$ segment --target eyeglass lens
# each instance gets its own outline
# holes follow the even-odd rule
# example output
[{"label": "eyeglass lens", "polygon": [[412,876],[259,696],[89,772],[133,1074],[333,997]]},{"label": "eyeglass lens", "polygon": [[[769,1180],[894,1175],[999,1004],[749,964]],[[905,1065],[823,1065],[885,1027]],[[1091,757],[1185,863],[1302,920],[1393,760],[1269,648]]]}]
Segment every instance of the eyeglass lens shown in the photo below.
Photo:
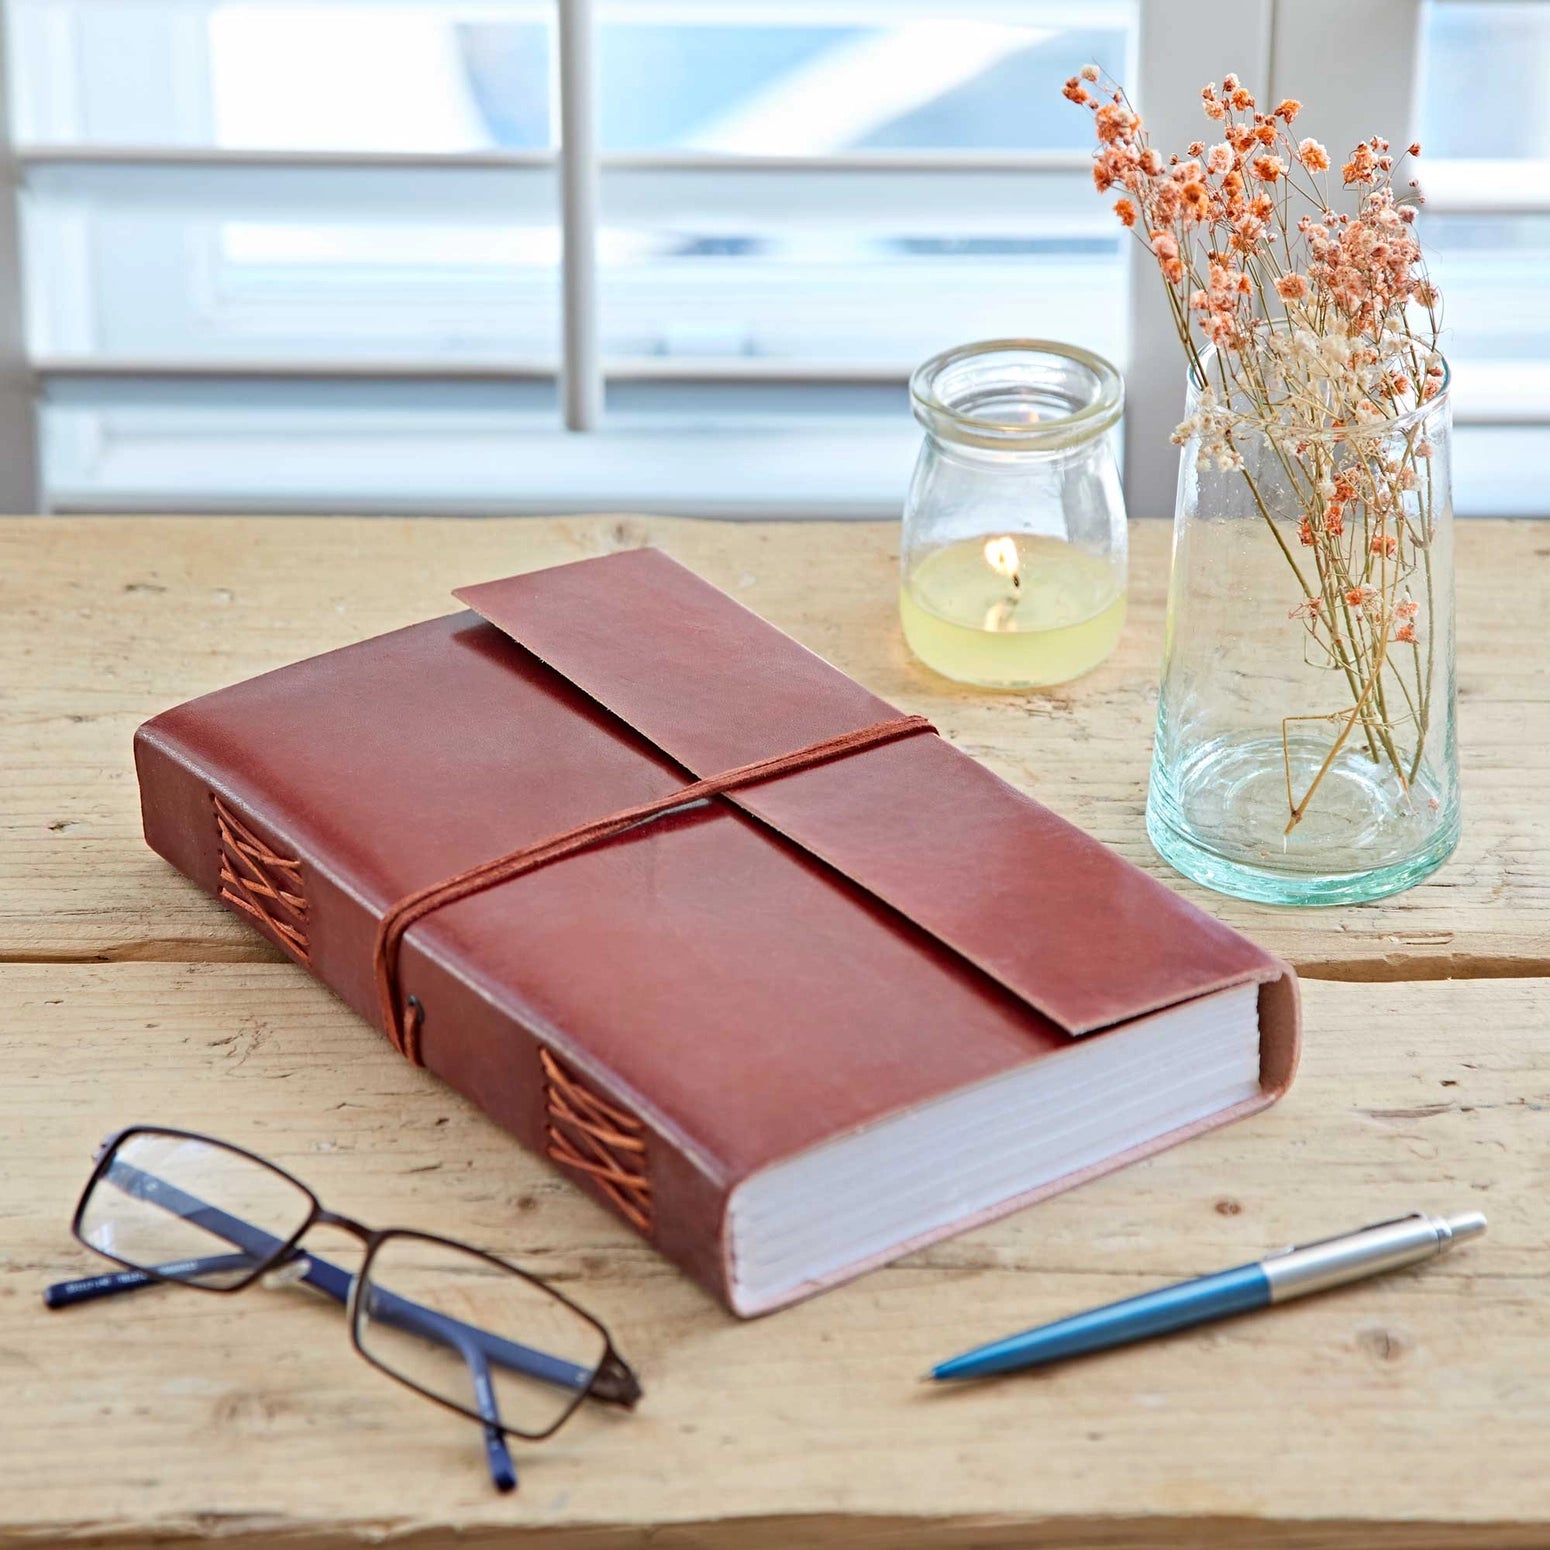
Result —
[{"label": "eyeglass lens", "polygon": [[371,1253],[357,1300],[356,1339],[364,1355],[385,1370],[427,1394],[484,1419],[497,1412],[505,1426],[531,1435],[547,1431],[566,1415],[589,1384],[606,1352],[606,1339],[595,1324],[541,1285],[474,1251],[406,1231],[387,1235]]},{"label": "eyeglass lens", "polygon": [[154,1271],[166,1278],[212,1287],[229,1287],[247,1279],[300,1230],[312,1211],[312,1198],[285,1175],[257,1159],[209,1140],[154,1131],[139,1131],[120,1139],[84,1201],[79,1216],[79,1234],[88,1245],[138,1269]]}]

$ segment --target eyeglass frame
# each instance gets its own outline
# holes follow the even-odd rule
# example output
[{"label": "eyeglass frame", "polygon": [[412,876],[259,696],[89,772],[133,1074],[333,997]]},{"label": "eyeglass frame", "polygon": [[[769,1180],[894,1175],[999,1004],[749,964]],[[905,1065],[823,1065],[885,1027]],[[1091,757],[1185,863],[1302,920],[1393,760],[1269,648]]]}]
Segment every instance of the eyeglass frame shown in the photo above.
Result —
[{"label": "eyeglass frame", "polygon": [[[350,1271],[309,1254],[301,1257],[350,1279],[345,1308],[352,1348],[369,1364],[412,1391],[503,1436],[534,1442],[552,1437],[588,1398],[631,1409],[641,1396],[640,1385],[601,1321],[540,1277],[467,1242],[411,1228],[371,1228],[347,1216],[328,1210],[310,1187],[262,1154],[204,1133],[157,1125],[133,1124],[109,1135],[101,1144],[71,1219],[71,1233],[84,1247],[146,1280],[104,1290],[127,1290],[145,1283],[157,1282],[222,1295],[240,1292],[298,1257],[302,1239],[317,1226],[333,1226],[363,1242],[367,1251],[358,1270]],[[360,1288],[368,1282],[371,1264],[382,1244],[397,1238],[410,1238],[470,1254],[521,1279],[550,1296],[591,1326],[603,1339],[603,1351],[586,1385],[577,1388],[570,1403],[546,1429],[531,1432],[489,1417],[432,1392],[383,1363],[362,1345]],[[125,1142],[142,1134],[197,1142],[239,1156],[286,1180],[306,1197],[310,1210],[299,1228],[239,1281],[217,1286],[179,1278],[108,1252],[86,1239],[82,1222],[89,1199]],[[49,1292],[81,1284],[67,1281]]]}]

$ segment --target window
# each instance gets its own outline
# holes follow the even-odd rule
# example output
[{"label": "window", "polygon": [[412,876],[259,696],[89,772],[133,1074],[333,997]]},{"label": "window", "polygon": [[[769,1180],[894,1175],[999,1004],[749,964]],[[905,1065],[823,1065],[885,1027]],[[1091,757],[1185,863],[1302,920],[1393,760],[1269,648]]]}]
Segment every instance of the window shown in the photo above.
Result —
[{"label": "window", "polygon": [[[1059,82],[1091,58],[1129,81],[1170,142],[1197,133],[1199,65],[1172,41],[1183,10],[1252,75],[1313,58],[1325,93],[1343,90],[1319,38],[1330,0],[824,0],[3,0],[8,33],[10,137],[22,178],[19,233],[24,349],[38,389],[43,497],[56,509],[652,509],[773,514],[894,514],[914,455],[904,382],[914,363],[949,343],[1008,334],[1077,338],[1131,368],[1132,510],[1167,511],[1181,375],[1176,346],[1140,301],[1131,326],[1131,248],[1088,178],[1088,120],[1059,98]],[[1544,499],[1527,463],[1546,447],[1550,150],[1530,112],[1485,129],[1456,83],[1505,48],[1526,82],[1546,77],[1550,0],[1383,0],[1367,8],[1425,43],[1420,112],[1431,201],[1424,224],[1455,325],[1463,509],[1524,510]],[[1368,54],[1392,62],[1386,113],[1403,118],[1411,102],[1403,47]]]},{"label": "window", "polygon": [[[1128,74],[1136,29],[1132,5],[1094,3],[1073,27],[1054,4],[899,0],[604,0],[593,18],[599,182],[595,219],[597,364],[566,339],[560,35],[552,0],[290,3],[207,0],[11,0],[15,138],[26,173],[22,248],[30,285],[26,336],[44,381],[44,475],[56,505],[569,506],[633,504],[688,509],[894,510],[913,450],[903,384],[918,359],[959,339],[1007,332],[1068,333],[1074,308],[1095,346],[1123,359],[1128,281],[1121,235],[1090,187],[1085,122],[1059,98],[1059,83],[1090,56]],[[606,381],[606,411],[595,439],[563,435],[559,384],[567,369]]]},{"label": "window", "polygon": [[1543,470],[1550,465],[1550,123],[1542,109],[1545,84],[1550,81],[1550,3],[1544,0],[1434,0],[1425,13],[1419,137],[1423,145],[1421,183],[1427,199],[1420,231],[1445,300],[1446,345],[1455,379],[1457,480],[1459,509],[1469,513],[1546,513]]}]

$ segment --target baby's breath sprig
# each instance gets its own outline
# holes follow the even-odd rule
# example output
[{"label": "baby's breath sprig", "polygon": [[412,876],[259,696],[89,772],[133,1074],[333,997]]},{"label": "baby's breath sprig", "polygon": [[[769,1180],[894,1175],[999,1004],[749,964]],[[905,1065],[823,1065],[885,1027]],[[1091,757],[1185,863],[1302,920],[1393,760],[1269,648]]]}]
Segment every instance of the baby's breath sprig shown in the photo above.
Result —
[{"label": "baby's breath sprig", "polygon": [[[1294,577],[1299,594],[1288,620],[1307,635],[1311,659],[1344,678],[1350,694],[1333,745],[1305,792],[1293,791],[1287,747],[1288,834],[1300,822],[1333,761],[1358,727],[1372,759],[1390,764],[1402,793],[1410,789],[1422,764],[1431,700],[1431,449],[1412,413],[1441,393],[1447,374],[1439,349],[1440,297],[1426,273],[1413,225],[1420,196],[1414,183],[1396,193],[1395,173],[1422,148],[1414,143],[1397,156],[1380,136],[1361,143],[1340,167],[1341,185],[1356,195],[1356,213],[1336,213],[1330,190],[1331,156],[1316,139],[1291,134],[1302,104],[1287,98],[1265,112],[1235,75],[1201,90],[1208,135],[1165,159],[1121,87],[1090,65],[1066,83],[1063,95],[1092,112],[1096,137],[1093,174],[1099,193],[1122,190],[1113,210],[1155,260],[1196,388],[1191,415],[1174,432],[1175,443],[1194,446],[1199,468],[1241,472]],[[1250,437],[1263,437],[1301,508],[1294,533],[1283,535],[1242,452]]]}]

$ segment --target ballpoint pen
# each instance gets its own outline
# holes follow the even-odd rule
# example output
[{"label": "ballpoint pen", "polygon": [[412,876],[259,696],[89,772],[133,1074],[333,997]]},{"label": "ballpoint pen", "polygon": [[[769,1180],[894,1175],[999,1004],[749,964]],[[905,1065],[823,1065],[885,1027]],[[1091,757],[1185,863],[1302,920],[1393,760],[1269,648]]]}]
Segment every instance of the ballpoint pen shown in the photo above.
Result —
[{"label": "ballpoint pen", "polygon": [[1213,1321],[1321,1291],[1428,1259],[1452,1245],[1486,1231],[1486,1218],[1477,1211],[1445,1218],[1417,1212],[1337,1236],[1289,1248],[1256,1262],[1159,1289],[1057,1321],[979,1347],[938,1364],[926,1377],[938,1381],[978,1378],[1039,1366]]}]

